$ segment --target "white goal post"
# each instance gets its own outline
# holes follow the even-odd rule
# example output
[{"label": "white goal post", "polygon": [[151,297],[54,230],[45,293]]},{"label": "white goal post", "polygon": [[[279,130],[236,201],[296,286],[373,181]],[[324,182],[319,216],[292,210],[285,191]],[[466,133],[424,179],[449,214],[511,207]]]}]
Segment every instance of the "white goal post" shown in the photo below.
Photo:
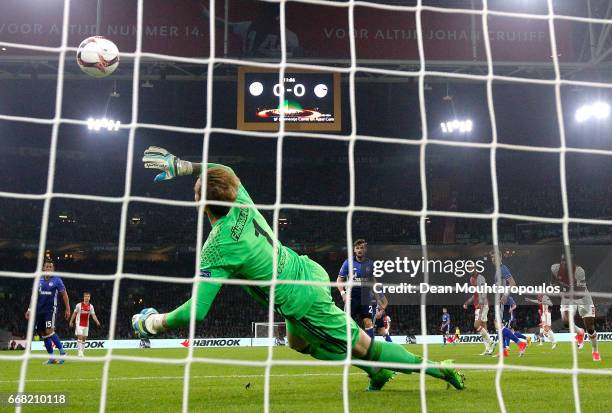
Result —
[{"label": "white goal post", "polygon": [[[269,338],[269,327],[270,323],[266,322],[252,322],[252,334],[253,338]],[[272,337],[277,338],[284,338],[286,335],[286,322],[273,322],[272,325],[273,330]]]}]

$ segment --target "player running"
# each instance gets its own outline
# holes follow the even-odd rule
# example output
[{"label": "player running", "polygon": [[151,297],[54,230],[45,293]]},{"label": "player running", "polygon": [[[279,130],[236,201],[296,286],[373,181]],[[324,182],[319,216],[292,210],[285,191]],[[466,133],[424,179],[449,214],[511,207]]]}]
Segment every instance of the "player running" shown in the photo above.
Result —
[{"label": "player running", "polygon": [[516,324],[516,319],[514,315],[514,312],[517,306],[512,296],[507,296],[505,304],[500,304],[500,313],[502,314],[502,318],[501,322],[498,326],[498,331],[500,331],[503,339],[503,356],[507,357],[509,354],[510,341],[513,341],[519,349],[519,356],[523,355],[529,341],[529,338],[517,331]]},{"label": "player running", "polygon": [[99,328],[101,324],[96,316],[93,304],[90,303],[91,296],[89,292],[83,292],[83,301],[76,305],[68,326],[73,327],[75,321],[78,317],[78,322],[75,329],[75,335],[77,338],[78,357],[84,357],[85,342],[88,336],[89,322],[90,315]]},{"label": "player running", "polygon": [[552,332],[551,313],[552,301],[548,295],[538,294],[536,301],[535,299],[526,298],[527,301],[538,304],[539,307],[538,310],[540,318],[540,327],[541,329],[540,342],[539,346],[543,344],[543,339],[544,337],[548,338],[552,345],[552,349],[556,348],[557,344],[553,331]]},{"label": "player running", "polygon": [[[205,213],[213,226],[200,254],[200,273],[203,280],[236,279],[269,281],[273,278],[272,262],[276,244],[278,284],[274,288],[274,310],[286,320],[288,345],[293,349],[321,360],[345,360],[347,351],[347,314],[335,305],[328,286],[282,283],[282,281],[308,281],[329,282],[329,276],[321,266],[306,256],[301,256],[274,239],[272,231],[263,217],[253,205],[253,201],[231,168],[217,164],[204,165],[180,160],[162,148],[148,147],[143,158],[145,167],[163,171],[155,177],[155,183],[187,175],[200,176],[203,167],[207,167],[206,184],[202,185],[202,178],[197,179],[194,189],[196,202],[201,199],[201,192],[205,190],[207,200],[241,204],[236,207],[206,203]],[[362,360],[401,363],[402,367],[389,369],[358,365],[370,378],[368,390],[380,390],[394,375],[392,370],[409,374],[417,370],[422,358],[409,352],[399,344],[373,340],[351,319],[350,339],[353,357]],[[201,322],[208,312],[222,284],[217,282],[200,282],[193,297],[170,313],[160,315],[154,308],[147,308],[132,317],[132,327],[137,335],[146,337],[190,325],[191,303],[195,303],[196,321]],[[440,367],[426,368],[426,374],[446,381],[459,390],[464,388],[463,376],[452,367],[450,361],[444,361]],[[242,285],[246,291],[265,307],[269,306],[270,286]]]},{"label": "player running", "polygon": [[[576,340],[579,350],[584,347],[585,331],[589,334],[592,350],[592,357],[593,361],[601,361],[601,357],[598,349],[597,335],[595,329],[595,309],[592,298],[588,291],[586,281],[585,271],[581,266],[577,266],[574,257],[572,256],[572,276],[564,254],[562,254],[560,263],[551,265],[551,271],[555,280],[561,287],[563,292],[568,294],[562,295],[560,308],[563,321],[566,327],[568,327],[570,317],[574,317],[577,310],[584,323],[585,329],[576,326],[577,333]],[[569,294],[572,289],[574,296]]]},{"label": "player running", "polygon": [[440,329],[443,335],[443,344],[446,345],[448,340],[451,344],[453,340],[449,340],[450,328],[451,328],[450,319],[450,315],[447,310],[447,308],[443,308],[442,310],[443,314],[442,313],[441,319],[442,323]]},{"label": "player running", "polygon": [[[55,271],[54,265],[52,261],[45,261],[43,265],[43,275],[40,279],[39,285],[37,305],[35,318],[36,322],[36,329],[39,335],[44,340],[44,345],[50,357],[46,364],[64,364],[63,358],[57,359],[53,358],[54,346],[58,349],[61,357],[67,355],[58,336],[55,331],[55,321],[57,309],[57,300],[58,292],[62,297],[65,309],[64,317],[67,321],[70,317],[70,308],[69,299],[65,287],[61,278],[51,274]],[[29,320],[32,310],[28,308],[25,315],[25,319]]]},{"label": "player running", "polygon": [[[463,308],[467,310],[469,305],[473,304],[475,312],[474,324],[474,328],[481,336],[486,350],[480,355],[489,355],[493,354],[494,348],[494,343],[487,330],[487,317],[489,308],[486,294],[480,294],[476,291],[463,305]],[[471,276],[470,281],[471,285],[478,288],[484,288],[486,285],[486,281],[484,277],[476,271],[474,271]]]},{"label": "player running", "polygon": [[[372,290],[369,286],[361,286],[371,278],[373,266],[373,261],[366,257],[367,247],[367,242],[363,239],[358,239],[354,242],[353,253],[353,274],[350,278],[354,284],[351,290],[342,286],[337,287],[345,304],[349,293],[351,298],[350,307],[350,312],[351,318],[357,322],[361,321],[363,329],[372,338],[374,338],[373,308],[372,302],[374,301]],[[341,267],[337,279],[337,283],[346,282],[349,277],[349,261],[347,257]]]}]

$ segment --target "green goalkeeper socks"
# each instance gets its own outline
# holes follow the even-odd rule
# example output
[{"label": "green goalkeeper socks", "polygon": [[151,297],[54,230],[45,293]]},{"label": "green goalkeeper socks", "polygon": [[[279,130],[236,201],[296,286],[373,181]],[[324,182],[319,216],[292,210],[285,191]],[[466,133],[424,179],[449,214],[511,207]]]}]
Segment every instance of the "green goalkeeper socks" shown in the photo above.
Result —
[{"label": "green goalkeeper socks", "polygon": [[[399,363],[413,365],[421,364],[422,357],[412,354],[399,344],[372,340],[370,346],[364,360],[377,361],[392,363]],[[309,354],[313,357],[320,360],[344,360],[347,356],[343,354],[330,351],[319,345],[310,345],[301,353]],[[418,366],[401,368],[385,367],[390,370],[408,374],[418,370]],[[437,368],[427,368],[425,371],[427,375],[437,378],[444,378],[443,373]],[[378,372],[380,368],[368,366],[354,365],[363,370],[370,376]]]},{"label": "green goalkeeper socks", "polygon": [[[422,357],[416,355],[409,352],[402,346],[398,344],[390,342],[386,342],[372,340],[372,341],[365,358],[367,360],[394,363],[410,364],[414,365],[422,363]],[[445,378],[439,368],[428,368],[424,371],[429,375],[436,378]],[[384,367],[390,370],[408,374],[418,370],[418,367],[395,368],[396,367]]]}]

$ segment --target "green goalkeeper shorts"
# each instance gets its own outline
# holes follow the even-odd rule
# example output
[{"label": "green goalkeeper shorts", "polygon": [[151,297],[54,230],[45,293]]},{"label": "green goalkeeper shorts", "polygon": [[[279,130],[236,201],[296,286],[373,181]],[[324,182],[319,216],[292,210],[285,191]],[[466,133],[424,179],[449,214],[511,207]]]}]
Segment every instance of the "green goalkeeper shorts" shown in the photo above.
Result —
[{"label": "green goalkeeper shorts", "polygon": [[[335,304],[330,293],[330,287],[321,286],[316,288],[316,293],[308,298],[312,300],[312,305],[305,315],[301,319],[286,318],[287,333],[303,339],[312,345],[318,345],[332,352],[340,354],[347,354],[347,318],[349,318],[350,333],[353,348],[359,339],[359,328],[355,321],[350,319],[346,313]],[[326,271],[317,263],[304,256],[300,257],[305,261],[303,267],[307,273],[306,280],[330,282],[329,276]],[[300,298],[298,293],[296,299]]]}]

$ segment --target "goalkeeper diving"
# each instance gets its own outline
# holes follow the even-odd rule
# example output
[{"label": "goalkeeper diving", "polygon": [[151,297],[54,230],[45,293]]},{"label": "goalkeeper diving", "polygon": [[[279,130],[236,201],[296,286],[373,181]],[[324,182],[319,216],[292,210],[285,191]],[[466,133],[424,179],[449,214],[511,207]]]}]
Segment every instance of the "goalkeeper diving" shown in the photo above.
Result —
[{"label": "goalkeeper diving", "polygon": [[[235,279],[265,281],[272,281],[273,245],[277,244],[277,277],[278,281],[330,282],[328,274],[319,264],[305,256],[301,256],[275,239],[272,231],[232,169],[223,165],[210,163],[206,165],[206,186],[202,181],[203,164],[181,160],[162,148],[149,146],[143,157],[144,167],[161,171],[153,181],[160,182],[182,176],[197,176],[194,188],[196,202],[200,202],[202,191],[206,190],[206,200],[237,204],[232,206],[205,203],[205,211],[212,228],[200,254],[200,276],[212,279]],[[309,284],[291,284],[277,283],[274,292],[274,311],[285,319],[288,343],[291,348],[320,360],[345,360],[347,351],[347,314],[335,305],[329,287]],[[369,376],[368,391],[380,390],[398,372],[409,374],[420,369],[422,358],[409,352],[400,344],[373,340],[349,317],[352,359],[397,364],[402,366],[383,368],[356,364]],[[189,326],[192,305],[196,305],[195,314],[197,323],[203,321],[223,283],[210,281],[198,283],[195,295],[179,307],[166,314],[159,314],[154,308],[147,308],[132,317],[132,327],[139,337],[151,337],[173,329]],[[450,359],[425,369],[426,374],[444,380],[457,389],[464,389],[463,375],[454,369]],[[269,304],[270,286],[243,285],[244,289],[258,302],[267,308]]]}]

